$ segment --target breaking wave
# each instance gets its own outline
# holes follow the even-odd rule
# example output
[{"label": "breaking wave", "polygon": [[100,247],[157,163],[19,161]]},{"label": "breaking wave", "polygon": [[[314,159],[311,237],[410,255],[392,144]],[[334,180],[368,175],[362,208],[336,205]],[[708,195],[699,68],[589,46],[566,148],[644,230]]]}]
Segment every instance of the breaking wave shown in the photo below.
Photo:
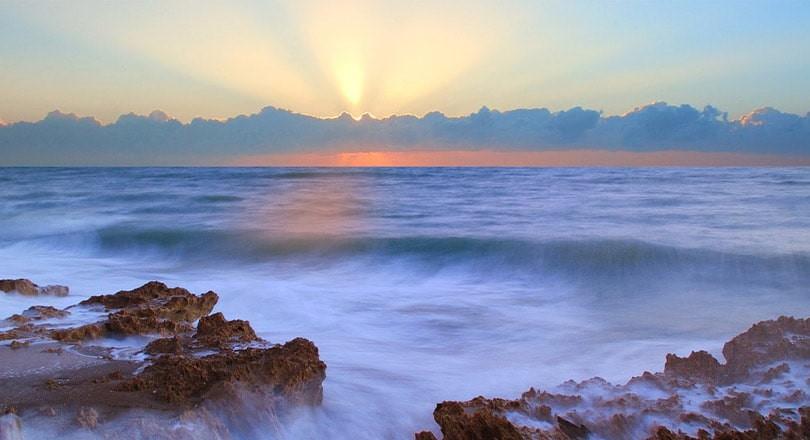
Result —
[{"label": "breaking wave", "polygon": [[560,276],[568,278],[609,279],[625,279],[654,274],[681,277],[748,279],[764,272],[777,279],[789,277],[810,282],[810,253],[764,254],[736,253],[651,243],[635,239],[604,239],[540,240],[519,238],[410,236],[388,237],[348,237],[329,235],[303,235],[287,237],[275,237],[262,230],[218,230],[121,226],[110,226],[90,232],[63,234],[38,238],[39,242],[58,247],[73,248],[81,242],[89,253],[106,257],[158,257],[186,261],[198,265],[238,265],[254,263],[313,264],[342,264],[354,262],[372,267],[398,265],[426,270],[461,269],[496,277],[541,277]]}]

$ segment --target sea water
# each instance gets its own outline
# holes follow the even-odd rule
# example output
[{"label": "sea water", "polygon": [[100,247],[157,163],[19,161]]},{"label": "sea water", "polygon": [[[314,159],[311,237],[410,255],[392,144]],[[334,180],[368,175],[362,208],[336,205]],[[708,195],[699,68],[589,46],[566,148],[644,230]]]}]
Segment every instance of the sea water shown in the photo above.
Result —
[{"label": "sea water", "polygon": [[431,417],[436,403],[478,396],[516,398],[523,391],[598,376],[619,384],[644,371],[662,371],[665,354],[705,349],[721,359],[722,343],[759,321],[785,315],[810,317],[810,168],[0,168],[0,278],[29,278],[39,284],[65,284],[72,290],[68,298],[0,296],[0,319],[39,303],[64,307],[94,295],[132,289],[154,279],[199,293],[214,289],[221,298],[215,309],[230,319],[246,319],[267,340],[280,343],[302,335],[315,343],[328,367],[322,407],[300,410],[283,428],[284,438],[413,438],[413,432],[437,428]]}]

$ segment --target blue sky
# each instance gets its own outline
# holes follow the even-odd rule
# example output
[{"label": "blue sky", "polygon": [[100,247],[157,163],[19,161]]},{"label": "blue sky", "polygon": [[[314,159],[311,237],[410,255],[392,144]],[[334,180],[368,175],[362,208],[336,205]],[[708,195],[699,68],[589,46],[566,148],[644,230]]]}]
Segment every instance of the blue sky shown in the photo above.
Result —
[{"label": "blue sky", "polygon": [[186,124],[196,117],[219,120],[256,113],[267,105],[321,118],[369,113],[377,118],[407,114],[421,116],[436,110],[448,116],[468,116],[484,106],[503,111],[522,108],[547,108],[554,112],[580,107],[601,111],[603,117],[621,115],[658,100],[700,109],[709,104],[736,120],[763,106],[804,117],[810,108],[810,2],[799,0],[767,1],[477,1],[410,2],[353,0],[341,2],[313,1],[219,1],[157,0],[123,2],[94,0],[48,1],[0,0],[0,120],[8,124],[20,121],[40,121],[53,109],[97,118],[102,124],[112,124],[124,113],[146,114],[159,109]]},{"label": "blue sky", "polygon": [[39,120],[52,109],[94,116],[107,123],[128,112],[146,114],[158,108],[186,122],[195,117],[221,118],[250,113],[269,105],[326,118],[346,111],[357,116],[367,112],[379,117],[406,113],[420,115],[436,110],[452,116],[469,114],[484,106],[502,110],[543,107],[558,111],[577,106],[603,110],[610,116],[656,100],[701,107],[709,103],[736,118],[758,107],[769,106],[801,115],[810,110],[810,1],[486,1],[432,2],[356,1],[339,2],[151,1],[113,2],[74,0],[69,2],[1,0],[0,4],[1,118],[7,122]]}]

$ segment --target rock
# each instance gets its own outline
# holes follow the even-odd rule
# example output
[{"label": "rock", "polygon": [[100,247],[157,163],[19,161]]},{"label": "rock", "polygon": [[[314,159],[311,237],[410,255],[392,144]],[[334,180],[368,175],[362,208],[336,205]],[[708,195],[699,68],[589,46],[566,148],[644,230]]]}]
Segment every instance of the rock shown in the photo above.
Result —
[{"label": "rock", "polygon": [[708,440],[712,439],[717,440],[772,440],[805,439],[809,437],[802,436],[799,432],[791,430],[783,432],[779,426],[771,420],[760,417],[754,429],[744,431],[728,430],[717,430],[713,436],[704,430],[701,430],[696,437],[688,435],[679,430],[674,432],[664,427],[659,427],[653,435],[647,438],[647,440]]},{"label": "rock", "polygon": [[172,354],[179,355],[184,353],[184,343],[177,337],[170,338],[163,338],[157,339],[149,343],[144,350],[147,355],[156,356],[163,354]]},{"label": "rock", "polygon": [[57,309],[51,306],[43,306],[35,305],[25,310],[22,314],[22,316],[30,320],[39,320],[53,318],[62,318],[70,315],[70,312],[63,310]]},{"label": "rock", "polygon": [[98,428],[99,424],[99,415],[97,411],[91,407],[87,407],[81,406],[77,414],[75,419],[76,425],[82,428],[89,429],[94,429]]},{"label": "rock", "polygon": [[671,378],[687,379],[709,384],[715,384],[720,379],[722,371],[721,364],[710,354],[705,351],[693,352],[686,358],[681,358],[674,354],[667,354],[664,370],[664,375]]},{"label": "rock", "polygon": [[62,285],[47,285],[39,288],[39,295],[49,295],[63,297],[69,295],[69,287]]},{"label": "rock", "polygon": [[88,324],[76,328],[58,329],[52,330],[50,333],[50,337],[56,341],[67,342],[79,342],[87,340],[100,338],[106,334],[106,328],[103,323],[96,323],[94,324]]},{"label": "rock", "polygon": [[[663,373],[646,372],[622,385],[613,385],[598,377],[578,383],[569,380],[552,392],[531,389],[515,400],[477,398],[464,402],[442,402],[433,414],[446,439],[509,438],[537,439],[642,438],[661,440],[810,439],[810,396],[806,391],[810,381],[810,320],[781,317],[775,320],[759,322],[724,345],[723,353],[727,363],[722,364],[706,351],[697,351],[684,358],[668,353]],[[424,431],[416,435],[418,440],[428,440],[434,437],[432,433]]]},{"label": "rock", "polygon": [[[64,318],[72,313],[68,310],[59,310],[50,306],[33,306],[21,314],[9,317],[6,322],[19,327],[0,335],[0,339],[15,339],[26,333],[33,337],[39,332],[49,335],[51,339],[63,342],[79,342],[104,337],[108,332],[132,335],[158,334],[165,336],[193,332],[192,323],[200,318],[209,314],[219,299],[217,294],[210,291],[200,296],[195,295],[180,287],[169,288],[163,283],[152,281],[138,288],[128,291],[120,291],[114,294],[93,296],[72,307],[97,308],[101,307],[107,314],[106,319],[77,327],[69,327],[37,326],[35,321]],[[29,292],[38,287],[27,280],[3,280],[5,287]],[[247,339],[250,335],[244,334],[241,339]]]},{"label": "rock", "polygon": [[[218,417],[236,437],[250,438],[269,432],[282,435],[282,420],[290,407],[321,405],[326,366],[319,358],[317,346],[305,339],[297,338],[282,345],[268,343],[257,336],[247,321],[237,320],[227,321],[221,313],[199,319],[196,334],[157,339],[148,345],[145,351],[152,356],[152,363],[134,378],[123,382],[116,390],[124,392],[132,391],[145,393],[160,401],[182,408],[201,408]],[[207,423],[216,437],[219,430],[215,424]]]},{"label": "rock", "polygon": [[728,377],[739,380],[749,376],[752,369],[765,366],[782,360],[801,359],[810,359],[810,319],[799,319],[783,316],[774,321],[764,321],[756,324],[724,345],[722,352],[727,361],[726,368]]},{"label": "rock", "polygon": [[586,440],[590,437],[591,433],[589,429],[584,425],[571,422],[557,415],[556,419],[558,423],[559,428],[569,439],[574,440]]},{"label": "rock", "polygon": [[55,379],[51,378],[50,378],[45,381],[44,388],[48,390],[58,390],[64,388],[64,387],[65,386]]},{"label": "rock", "polygon": [[444,402],[439,404],[434,411],[434,420],[439,424],[444,440],[488,440],[492,439],[509,440],[519,440],[523,438],[515,426],[504,417],[494,414],[486,408],[478,408],[470,412],[459,402]]},{"label": "rock", "polygon": [[7,322],[13,325],[21,325],[27,323],[31,321],[31,319],[24,316],[20,314],[15,314],[6,319]]},{"label": "rock", "polygon": [[120,291],[114,294],[94,296],[78,304],[82,306],[100,305],[112,312],[108,316],[106,327],[109,331],[125,334],[138,335],[154,333],[168,335],[193,331],[191,323],[210,313],[218,300],[217,294],[210,291],[198,297],[187,290],[179,287],[169,288],[163,283],[152,281],[138,288],[128,291]]},{"label": "rock", "polygon": [[16,340],[15,340],[11,342],[10,347],[13,349],[17,349],[21,348],[26,347],[30,344],[30,341],[23,341],[23,342]]},{"label": "rock", "polygon": [[151,355],[193,353],[208,350],[231,351],[238,345],[243,346],[251,342],[263,341],[258,337],[248,321],[240,320],[226,320],[223,314],[219,312],[214,314],[200,318],[195,335],[189,338],[184,338],[180,336],[158,339],[147,345],[145,352]]},{"label": "rock", "polygon": [[154,334],[169,335],[180,333],[193,331],[193,327],[188,322],[177,322],[166,319],[160,319],[154,316],[143,316],[143,311],[139,309],[133,310],[126,309],[110,314],[105,327],[110,331],[123,334],[136,335]]},{"label": "rock", "polygon": [[23,423],[20,417],[13,413],[7,413],[0,417],[0,440],[24,440],[23,431]]},{"label": "rock", "polygon": [[[120,291],[114,294],[93,296],[79,303],[77,307],[103,307],[104,311],[110,312],[103,321],[74,328],[64,328],[51,330],[49,334],[52,339],[64,342],[78,342],[103,337],[109,332],[130,335],[140,335],[157,334],[165,336],[193,332],[192,323],[211,312],[218,300],[217,294],[210,291],[200,296],[195,295],[180,287],[170,288],[161,282],[153,281],[131,291]],[[42,317],[59,317],[60,311],[69,315],[68,311],[50,310],[41,306],[34,306],[38,308],[30,313],[37,313]]]},{"label": "rock", "polygon": [[102,305],[108,310],[117,310],[126,309],[138,311],[137,316],[144,317],[152,317],[169,320],[175,322],[192,322],[210,313],[218,299],[217,293],[210,291],[198,297],[187,290],[179,287],[169,288],[163,283],[155,281],[151,281],[140,287],[129,291],[120,291],[111,295],[105,295],[93,296],[79,303],[82,306]]},{"label": "rock", "polygon": [[0,341],[16,339],[19,339],[24,337],[24,335],[20,332],[16,330],[10,330],[6,332],[0,332]]},{"label": "rock", "polygon": [[[211,291],[199,296],[179,287],[172,288],[154,281],[132,290],[91,297],[64,310],[46,306],[35,306],[3,322],[17,327],[0,333],[0,340],[13,340],[12,345],[39,362],[33,375],[25,371],[0,380],[0,397],[6,396],[6,389],[15,388],[8,396],[23,396],[23,411],[31,418],[75,415],[73,425],[94,431],[94,438],[216,439],[257,438],[284,434],[283,422],[292,407],[321,405],[326,366],[320,359],[318,349],[311,341],[299,337],[284,344],[273,344],[258,337],[247,320],[228,320],[220,313],[209,315],[219,298]],[[150,356],[148,365],[141,359],[116,359],[120,354],[137,352],[137,348],[112,349],[111,340],[93,342],[101,338],[118,338],[122,335],[162,335],[146,346],[144,351]],[[47,338],[53,339],[45,350],[30,351],[22,345]],[[98,322],[71,324],[71,316],[97,316]],[[27,377],[28,386],[19,385],[18,377]],[[102,423],[100,414],[110,420],[117,418],[114,423]],[[44,353],[56,353],[64,356],[57,360]],[[71,351],[62,351],[70,343]]]},{"label": "rock", "polygon": [[222,313],[218,313],[200,318],[194,337],[197,343],[210,347],[224,347],[237,343],[248,343],[260,340],[255,333],[248,321],[240,320],[234,320],[226,321]]},{"label": "rock", "polygon": [[0,281],[0,290],[9,293],[15,291],[23,295],[29,296],[42,295],[65,296],[69,295],[69,289],[67,286],[59,285],[50,285],[41,287],[27,279],[4,279]]},{"label": "rock", "polygon": [[322,383],[325,378],[326,365],[319,359],[317,347],[311,342],[301,337],[283,344],[267,348],[250,348],[220,352],[199,357],[192,354],[164,354],[158,357],[136,377],[122,386],[119,390],[145,390],[154,394],[156,398],[169,403],[188,405],[198,403],[208,398],[222,397],[221,388],[223,384],[237,381],[267,388],[290,405],[319,405],[322,400]]},{"label": "rock", "polygon": [[9,293],[15,291],[23,295],[30,296],[38,295],[39,291],[36,284],[27,279],[4,279],[0,281],[0,290]]},{"label": "rock", "polygon": [[658,427],[654,435],[648,438],[647,440],[682,440],[686,437],[682,433],[678,434],[674,433],[665,427]]},{"label": "rock", "polygon": [[790,368],[788,364],[784,362],[772,368],[769,368],[763,375],[761,383],[773,382],[771,381],[777,380],[782,377],[786,374],[790,372]]}]

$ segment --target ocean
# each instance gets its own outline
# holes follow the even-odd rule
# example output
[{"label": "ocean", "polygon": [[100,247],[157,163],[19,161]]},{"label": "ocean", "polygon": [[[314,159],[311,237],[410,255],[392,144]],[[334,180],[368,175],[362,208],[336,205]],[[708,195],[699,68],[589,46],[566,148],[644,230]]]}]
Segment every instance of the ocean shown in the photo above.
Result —
[{"label": "ocean", "polygon": [[65,284],[72,294],[65,298],[0,295],[0,319],[36,304],[68,306],[89,296],[132,289],[154,279],[198,293],[213,289],[221,298],[215,309],[230,319],[247,319],[262,338],[279,343],[301,336],[314,341],[328,367],[322,407],[301,409],[282,430],[285,439],[412,439],[414,431],[438,430],[431,416],[436,403],[478,396],[516,398],[524,391],[597,376],[619,384],[644,371],[662,371],[667,352],[683,356],[703,348],[721,359],[722,344],[758,321],[784,316],[810,317],[810,168],[0,168],[0,278],[28,278],[40,285]]}]

